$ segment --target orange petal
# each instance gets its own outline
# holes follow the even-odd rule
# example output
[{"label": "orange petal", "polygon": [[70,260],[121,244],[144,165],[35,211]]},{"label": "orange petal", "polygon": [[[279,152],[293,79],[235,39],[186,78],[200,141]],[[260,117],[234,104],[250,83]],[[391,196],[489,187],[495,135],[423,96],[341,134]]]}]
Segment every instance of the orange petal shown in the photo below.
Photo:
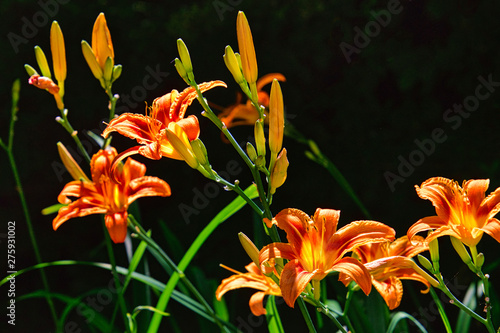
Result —
[{"label": "orange petal", "polygon": [[406,235],[397,239],[389,245],[388,252],[388,256],[402,256],[406,257],[411,258],[420,253],[428,250],[428,246],[425,241],[423,237],[417,236],[413,236],[412,241],[410,241]]},{"label": "orange petal", "polygon": [[134,179],[130,182],[128,192],[128,203],[131,203],[140,197],[153,196],[161,196],[163,197],[172,195],[171,194],[170,186],[164,181],[156,177],[146,176]]},{"label": "orange petal", "polygon": [[310,218],[307,214],[297,209],[289,208],[281,211],[276,215],[273,221],[278,227],[286,232],[288,241],[290,244],[296,248],[297,252],[300,252],[300,248],[302,247],[303,240],[307,235],[309,226]]},{"label": "orange petal", "polygon": [[256,316],[265,315],[267,312],[265,308],[263,306],[263,301],[266,294],[265,292],[257,292],[252,295],[249,302],[250,308],[252,313]]},{"label": "orange petal", "polygon": [[156,133],[151,131],[152,128],[160,128],[164,125],[157,120],[140,114],[124,113],[117,118],[113,118],[101,135],[106,138],[110,133],[115,131],[129,138],[137,140],[138,143],[143,144],[148,144],[156,140]]},{"label": "orange petal", "polygon": [[56,230],[66,221],[72,218],[85,216],[93,214],[104,214],[108,211],[104,207],[98,206],[91,204],[86,203],[82,198],[72,203],[67,206],[60,208],[58,215],[54,218],[53,223],[53,229]]},{"label": "orange petal", "polygon": [[[197,98],[197,94],[194,88],[188,87],[177,96],[175,100],[171,105],[169,117],[171,121],[175,121],[176,122],[180,119],[184,118],[185,113],[188,106]],[[202,93],[208,90],[218,86],[227,87],[227,85],[222,81],[217,80],[199,84],[199,88]]]},{"label": "orange petal", "polygon": [[285,265],[281,274],[280,281],[280,286],[282,293],[282,295],[287,305],[293,308],[296,298],[302,293],[309,282],[315,276],[316,272],[309,272],[305,270],[300,264],[298,260],[291,260]]},{"label": "orange petal", "polygon": [[386,280],[382,281],[373,280],[373,285],[385,301],[390,310],[397,308],[400,304],[403,294],[403,287],[401,282],[398,278],[390,277]]},{"label": "orange petal", "polygon": [[489,184],[489,179],[479,179],[477,180],[470,180],[464,183],[463,188],[464,193],[466,193],[470,203],[472,207],[471,208],[472,211],[477,211],[480,205],[485,198],[485,193],[488,188]]},{"label": "orange petal", "polygon": [[283,74],[279,73],[270,73],[263,76],[257,80],[256,85],[258,91],[261,91],[264,86],[268,84],[272,83],[273,80],[276,79],[281,82],[285,82],[286,80],[285,76]]},{"label": "orange petal", "polygon": [[[261,265],[260,269],[266,274],[271,273],[274,269],[274,262],[276,258],[290,259],[296,259],[297,257],[294,251],[294,249],[291,244],[285,243],[272,243],[262,248],[259,254],[259,261]],[[266,262],[272,266],[270,267],[266,266]]]},{"label": "orange petal", "polygon": [[111,176],[111,168],[113,164],[113,160],[114,160],[117,153],[113,147],[104,150],[100,150],[95,154],[93,155],[90,166],[91,166],[91,173],[92,179],[95,184],[99,183],[103,174],[106,178]]},{"label": "orange petal", "polygon": [[109,234],[111,238],[114,243],[124,243],[127,233],[127,217],[128,215],[126,211],[105,215],[105,224],[108,230]]},{"label": "orange petal", "polygon": [[[131,181],[135,179],[140,178],[144,176],[146,172],[146,166],[143,164],[131,158],[128,158],[122,168],[114,169],[114,174],[112,178],[116,180],[120,183],[124,183],[127,184]],[[115,162],[116,158],[113,161],[113,167]]]},{"label": "orange petal", "polygon": [[498,242],[500,243],[500,222],[497,218],[493,218],[488,221],[488,223],[481,229],[485,232],[492,237]]},{"label": "orange petal", "polygon": [[429,179],[422,183],[421,187],[415,186],[417,193],[422,199],[426,199],[431,201],[435,208],[438,216],[445,221],[449,219],[453,207],[459,207],[457,200],[460,196],[461,190],[457,183],[449,179],[441,177],[435,177]]},{"label": "orange petal", "polygon": [[411,240],[416,234],[420,232],[439,228],[447,225],[447,221],[444,220],[437,216],[428,216],[430,217],[425,217],[421,219],[415,223],[408,229],[407,234],[408,239]]},{"label": "orange petal", "polygon": [[354,249],[359,246],[370,243],[390,241],[394,240],[395,234],[394,229],[382,223],[374,221],[354,221],[338,230],[326,243],[328,246],[325,251],[335,257],[341,257],[346,253]]},{"label": "orange petal", "polygon": [[481,217],[486,216],[486,220],[488,220],[488,217],[491,218],[497,214],[500,210],[500,188],[497,188],[494,192],[490,193],[483,201],[480,205],[477,212],[477,216],[480,218]]},{"label": "orange petal", "polygon": [[182,119],[181,119],[176,123],[184,130],[190,142],[198,138],[200,133],[200,127],[199,122],[197,117],[193,115],[191,115],[186,118]]},{"label": "orange petal", "polygon": [[366,267],[357,260],[351,257],[345,257],[340,260],[333,265],[332,270],[338,272],[343,273],[355,281],[360,287],[367,296],[371,291],[371,276]]}]

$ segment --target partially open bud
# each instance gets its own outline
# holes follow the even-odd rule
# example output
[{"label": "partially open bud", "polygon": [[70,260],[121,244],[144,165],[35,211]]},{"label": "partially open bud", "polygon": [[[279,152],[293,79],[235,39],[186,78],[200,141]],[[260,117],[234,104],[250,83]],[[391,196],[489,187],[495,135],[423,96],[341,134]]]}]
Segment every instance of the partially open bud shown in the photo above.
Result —
[{"label": "partially open bud", "polygon": [[274,194],[276,189],[284,184],[287,176],[287,169],[289,165],[287,158],[287,152],[284,147],[278,156],[273,169],[271,173],[270,179],[271,191],[270,189],[271,194]]},{"label": "partially open bud", "polygon": [[237,17],[237,35],[239,50],[241,57],[242,68],[244,76],[248,83],[251,84],[256,83],[258,75],[258,71],[255,50],[251,31],[249,26],[248,21],[244,13],[240,11]]},{"label": "partially open bud", "polygon": [[59,92],[59,87],[49,78],[38,75],[34,75],[29,78],[29,84],[41,89],[46,89],[53,95],[57,95]]},{"label": "partially open bud", "polygon": [[277,154],[281,149],[283,140],[284,130],[284,108],[283,97],[281,89],[278,80],[274,78],[272,85],[270,94],[269,115],[269,144],[270,150],[273,154]]},{"label": "partially open bud", "polygon": [[255,245],[244,233],[240,232],[238,235],[241,244],[250,258],[257,266],[258,267],[260,267],[259,256],[259,251]]},{"label": "partially open bud", "polygon": [[88,182],[90,182],[89,178],[88,178],[82,170],[65,147],[61,142],[58,142],[57,145],[59,155],[63,163],[67,170],[75,180],[82,180]]}]

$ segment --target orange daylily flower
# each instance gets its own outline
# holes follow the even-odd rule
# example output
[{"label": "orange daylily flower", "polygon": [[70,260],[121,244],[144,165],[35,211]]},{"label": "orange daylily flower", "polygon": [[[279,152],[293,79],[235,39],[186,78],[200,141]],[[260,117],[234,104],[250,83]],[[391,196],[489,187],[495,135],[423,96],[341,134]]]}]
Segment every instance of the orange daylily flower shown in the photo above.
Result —
[{"label": "orange daylily flower", "polygon": [[[257,119],[259,119],[259,114],[256,108],[252,104],[249,99],[245,104],[241,103],[242,99],[242,94],[238,92],[235,104],[231,105],[224,109],[218,116],[221,121],[229,128],[241,125],[254,125]],[[258,79],[256,84],[259,104],[267,108],[269,107],[270,97],[266,91],[262,90],[265,85],[272,83],[273,79],[277,79],[277,80],[285,83],[286,79],[281,73],[270,73]]]},{"label": "orange daylily flower", "polygon": [[407,233],[409,239],[419,232],[434,229],[426,238],[426,243],[438,237],[448,235],[456,238],[470,247],[476,247],[484,232],[488,234],[500,243],[500,221],[494,217],[500,210],[500,187],[485,197],[485,193],[489,185],[489,179],[481,179],[464,181],[463,186],[459,186],[457,182],[446,178],[436,177],[427,180],[419,187],[415,185],[417,193],[421,198],[430,200],[436,209],[437,216],[424,217],[412,225]]},{"label": "orange daylily flower", "polygon": [[243,288],[251,288],[259,290],[250,299],[249,303],[251,311],[255,316],[266,314],[266,310],[263,306],[263,300],[266,295],[282,296],[280,288],[274,281],[273,279],[263,274],[254,262],[252,262],[245,267],[248,273],[242,273],[231,269],[223,265],[220,265],[236,274],[223,280],[217,289],[215,294],[217,299],[221,300],[222,296],[228,291]]},{"label": "orange daylily flower", "polygon": [[[146,169],[145,165],[130,158],[122,165],[112,171],[110,166],[117,155],[115,148],[98,151],[91,159],[91,169],[92,181],[78,180],[72,181],[65,186],[57,198],[59,202],[67,205],[59,210],[57,217],[53,221],[53,227],[56,231],[64,222],[72,218],[86,216],[92,214],[105,214],[105,223],[111,238],[115,244],[124,242],[127,232],[127,210],[130,204],[138,198],[149,196],[171,196],[170,186],[164,181],[156,177],[145,176]],[[120,183],[116,183],[111,179],[117,179]],[[79,198],[74,201],[68,197]]]},{"label": "orange daylily flower", "polygon": [[[136,140],[140,145],[131,148],[121,153],[115,162],[119,161],[128,156],[135,154],[140,154],[148,158],[157,160],[163,157],[167,157],[179,160],[185,159],[177,152],[169,141],[166,133],[168,126],[171,122],[177,123],[185,133],[190,141],[197,139],[200,132],[199,122],[197,117],[193,115],[184,118],[187,107],[197,98],[197,94],[194,88],[189,87],[180,93],[175,89],[163,96],[155,99],[150,110],[150,114],[146,116],[138,114],[125,113],[112,120],[101,135],[106,138],[111,132],[116,131],[125,136]],[[225,83],[221,81],[210,81],[199,85],[201,92],[203,92],[218,86],[226,87]]]},{"label": "orange daylily flower", "polygon": [[[298,209],[284,209],[270,221],[265,219],[267,226],[275,224],[286,232],[289,243],[273,243],[266,246],[260,251],[259,259],[263,273],[268,273],[273,269],[276,257],[290,260],[283,268],[280,279],[280,286],[284,300],[292,308],[296,299],[304,290],[310,281],[319,288],[319,281],[326,277],[329,273],[335,271],[344,273],[355,281],[367,295],[371,290],[371,277],[364,265],[352,257],[344,257],[345,254],[364,244],[376,242],[384,242],[394,239],[395,231],[388,226],[379,222],[371,221],[354,221],[338,230],[337,227],[340,211],[329,209],[317,209],[312,218]],[[314,290],[315,294],[319,295],[319,290]]]},{"label": "orange daylily flower", "polygon": [[[411,243],[406,236],[402,236],[393,242],[374,243],[363,245],[357,248],[353,251],[354,255],[363,263],[370,273],[372,277],[372,284],[383,298],[391,311],[400,305],[403,293],[402,279],[407,279],[419,281],[426,285],[427,289],[423,290],[422,293],[429,292],[430,283],[414,269],[416,264],[409,258],[411,258],[424,251],[428,250],[428,246],[422,237],[416,236]],[[342,272],[338,278],[347,286],[352,279]]]}]

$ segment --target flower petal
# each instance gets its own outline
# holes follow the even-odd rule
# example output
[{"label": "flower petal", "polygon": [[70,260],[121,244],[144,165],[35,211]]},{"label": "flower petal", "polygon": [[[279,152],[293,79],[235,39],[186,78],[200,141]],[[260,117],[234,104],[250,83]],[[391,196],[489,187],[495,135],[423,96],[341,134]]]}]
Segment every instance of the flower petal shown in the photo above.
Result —
[{"label": "flower petal", "polygon": [[111,214],[105,215],[105,224],[108,230],[109,234],[111,238],[114,243],[124,243],[127,233],[127,217],[128,215],[126,211],[123,212],[118,212]]},{"label": "flower petal", "polygon": [[66,221],[72,218],[85,216],[93,214],[104,214],[108,211],[105,207],[99,206],[92,204],[86,203],[84,199],[80,199],[72,203],[67,206],[60,208],[57,216],[53,221],[53,229],[56,230]]},{"label": "flower petal", "polygon": [[383,281],[373,280],[373,285],[385,301],[390,310],[397,308],[400,304],[403,294],[403,289],[402,282],[398,278],[394,277],[389,277],[388,279]]},{"label": "flower petal", "polygon": [[200,127],[199,122],[197,117],[193,115],[191,115],[186,118],[182,119],[181,119],[176,123],[184,130],[190,142],[198,138],[200,133]]},{"label": "flower petal", "polygon": [[161,122],[153,118],[138,114],[124,113],[119,116],[119,117],[112,119],[102,134],[103,137],[107,137],[111,132],[115,131],[129,138],[137,140],[138,143],[143,144],[148,144],[156,140],[156,133],[150,129],[155,128],[159,128],[163,126]]},{"label": "flower petal", "polygon": [[[338,272],[343,273],[355,281],[360,287],[367,296],[371,291],[371,278],[370,274],[365,266],[356,259],[351,257],[343,258],[333,265],[332,270]],[[339,280],[341,280],[340,277],[339,275]]]},{"label": "flower petal", "polygon": [[282,295],[287,305],[293,308],[296,298],[302,293],[309,282],[315,276],[316,272],[309,272],[303,269],[298,260],[295,259],[290,261],[285,265],[281,274],[280,281],[280,286],[282,293]]},{"label": "flower petal", "polygon": [[421,219],[415,223],[408,229],[407,234],[408,239],[411,240],[418,233],[424,231],[441,228],[441,227],[446,226],[448,224],[446,220],[444,220],[438,216],[428,216],[430,217],[425,217]]},{"label": "flower petal", "polygon": [[[188,106],[192,103],[193,100],[197,98],[197,93],[195,89],[191,87],[188,87],[178,95],[176,97],[172,104],[171,104],[169,117],[171,121],[177,122],[178,120],[183,119]],[[206,82],[199,84],[199,88],[202,93],[215,87],[228,87],[223,81],[216,80],[214,81]]]},{"label": "flower petal", "polygon": [[447,221],[451,215],[453,207],[460,207],[456,197],[460,197],[461,190],[458,184],[452,180],[441,177],[435,177],[429,179],[422,183],[421,187],[415,186],[418,195],[423,199],[430,200],[434,206],[438,215],[442,220]]},{"label": "flower petal", "polygon": [[142,197],[151,196],[161,196],[163,197],[171,195],[171,190],[169,185],[164,181],[156,177],[146,176],[134,179],[129,183],[128,196],[128,204],[130,204],[138,198]]},{"label": "flower petal", "polygon": [[309,222],[312,222],[309,216],[305,213],[298,209],[288,208],[281,211],[275,216],[273,220],[273,224],[275,224],[286,232],[288,241],[296,249],[297,253],[299,253],[304,241],[304,238],[308,237]]},{"label": "flower petal", "polygon": [[490,193],[483,201],[480,205],[478,209],[477,214],[478,218],[485,216],[486,216],[486,221],[490,218],[494,217],[500,210],[500,188],[497,188],[494,192]]},{"label": "flower petal", "polygon": [[[265,246],[260,250],[259,257],[259,261],[261,265],[261,271],[267,274],[274,270],[275,259],[278,258],[289,259],[289,260],[297,258],[295,253],[294,249],[291,244],[285,243],[272,243],[266,246]],[[267,263],[268,264],[272,267],[268,267]]]},{"label": "flower petal", "polygon": [[263,306],[263,301],[266,294],[267,293],[260,291],[262,292],[257,292],[252,295],[249,302],[250,308],[252,313],[256,316],[265,315],[267,312],[265,308]]},{"label": "flower petal", "polygon": [[485,232],[492,237],[498,242],[500,243],[500,222],[497,218],[493,218],[488,221],[488,223],[481,229]]},{"label": "flower petal", "polygon": [[325,252],[334,257],[340,258],[346,253],[354,249],[359,246],[370,243],[390,241],[394,240],[395,234],[394,229],[382,223],[374,221],[354,221],[338,230],[328,241]]}]

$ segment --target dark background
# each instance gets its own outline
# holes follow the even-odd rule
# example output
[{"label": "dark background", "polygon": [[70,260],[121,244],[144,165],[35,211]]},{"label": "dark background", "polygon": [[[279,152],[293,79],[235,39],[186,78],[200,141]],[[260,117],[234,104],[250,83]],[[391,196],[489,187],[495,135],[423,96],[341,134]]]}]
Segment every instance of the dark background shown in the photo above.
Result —
[{"label": "dark background", "polygon": [[[49,39],[50,21],[59,21],[65,38],[68,68],[65,101],[73,127],[79,130],[84,141],[91,142],[84,134],[88,129],[99,133],[107,114],[107,98],[87,66],[81,53],[80,42],[83,38],[90,43],[93,23],[99,12],[105,12],[115,49],[115,62],[123,65],[123,74],[113,86],[113,93],[129,95],[136,105],[118,101],[118,110],[143,113],[145,104],[173,89],[184,90],[185,84],[178,76],[171,61],[177,56],[176,39],[181,37],[189,48],[198,82],[220,79],[228,83],[228,89],[219,88],[206,94],[208,99],[220,105],[232,104],[238,88],[221,59],[227,44],[237,50],[235,23],[238,10],[245,11],[253,32],[260,75],[278,71],[286,76],[287,82],[282,84],[288,120],[306,137],[313,139],[344,175],[374,219],[394,227],[400,237],[419,218],[435,214],[431,203],[417,197],[414,186],[436,175],[461,181],[465,179],[490,178],[492,191],[499,186],[499,87],[459,124],[444,120],[446,111],[475,93],[479,76],[500,82],[498,1],[401,1],[401,13],[391,15],[390,20],[347,60],[340,46],[344,42],[354,46],[358,31],[374,20],[374,13],[389,9],[386,1],[182,1],[49,1],[53,6],[48,13],[43,9],[45,2],[3,0],[0,5],[2,15],[0,47],[0,138],[7,140],[11,84],[17,78],[21,79],[21,96],[14,144],[15,154],[43,261],[69,259],[108,262],[99,218],[95,216],[71,220],[55,232],[51,229],[53,216],[42,216],[39,211],[56,202],[58,194],[70,177],[68,173],[58,176],[52,166],[59,161],[56,144],[59,140],[76,151],[70,136],[53,119],[59,114],[52,96],[27,84],[28,77],[23,67],[26,62],[37,68],[33,47],[40,44],[51,64]],[[139,203],[144,227],[153,229],[153,236],[177,261],[209,220],[236,195],[221,191],[198,213],[187,218],[180,213],[179,205],[194,206],[195,192],[206,190],[207,180],[181,162],[164,159],[156,162],[136,157],[148,166],[148,175],[160,176],[172,186],[172,198],[142,198]],[[340,225],[366,218],[326,170],[305,157],[305,146],[287,137],[284,142],[290,163],[287,182],[277,192],[272,207],[274,214],[283,208],[296,207],[312,215],[317,207],[341,209]],[[212,288],[230,274],[217,266],[221,262],[241,271],[248,261],[236,238],[239,230],[254,237],[254,222],[249,208],[244,208],[215,232],[192,263],[201,270],[191,272],[194,280],[204,280],[209,300]],[[0,158],[1,184],[0,188],[1,244],[5,244],[6,221],[16,221],[17,270],[36,264],[19,200],[6,156],[2,153]],[[111,275],[96,268],[74,267],[51,267],[47,271],[51,290],[72,296],[106,287]],[[53,332],[47,304],[40,298],[17,301],[16,332]],[[216,128],[201,118],[203,140],[208,148],[211,162],[216,170],[224,170],[230,160],[235,160],[243,166],[230,146],[223,143]],[[398,173],[401,162],[419,154],[415,140],[428,142],[435,128],[442,128],[446,139],[436,143],[429,153],[391,189],[385,177],[386,172]],[[443,238],[441,243],[444,272],[449,279],[457,278],[466,286],[473,278],[452,250],[448,240]],[[240,290],[226,295],[232,318],[248,318],[248,298],[253,292]],[[150,67],[169,74],[142,99],[135,99]],[[169,309],[177,323],[183,329],[201,329],[190,313],[172,301]],[[31,272],[16,279],[16,293],[20,296],[41,288],[38,272]],[[487,264],[495,261],[499,245],[487,234],[477,248],[485,253]],[[298,309],[292,311],[280,305],[287,330],[303,326]],[[112,142],[120,152],[136,143],[116,135]],[[404,297],[402,309],[421,318],[412,298]],[[244,142],[253,131],[250,126],[232,131],[239,141]],[[124,246],[114,245],[119,264],[126,265]],[[430,331],[443,331],[440,319],[426,320]],[[27,21],[34,23],[34,17],[41,20],[29,37],[23,29]],[[167,278],[151,258],[153,276],[164,282]],[[236,176],[245,186],[250,183],[249,173],[243,168]],[[73,311],[70,317],[86,332],[84,319]],[[405,296],[420,288],[416,283],[405,282]],[[165,239],[165,225],[175,234],[178,243]],[[187,113],[198,114],[201,108],[195,101]],[[447,305],[454,325],[457,312]],[[419,300],[424,308],[430,301],[430,295]],[[11,42],[14,34],[24,41],[16,45]],[[495,265],[490,273],[494,281],[499,272]],[[5,285],[1,293],[2,300],[8,291]],[[466,292],[462,289],[456,295],[461,299]],[[91,155],[97,151],[97,146],[91,145]]]}]

